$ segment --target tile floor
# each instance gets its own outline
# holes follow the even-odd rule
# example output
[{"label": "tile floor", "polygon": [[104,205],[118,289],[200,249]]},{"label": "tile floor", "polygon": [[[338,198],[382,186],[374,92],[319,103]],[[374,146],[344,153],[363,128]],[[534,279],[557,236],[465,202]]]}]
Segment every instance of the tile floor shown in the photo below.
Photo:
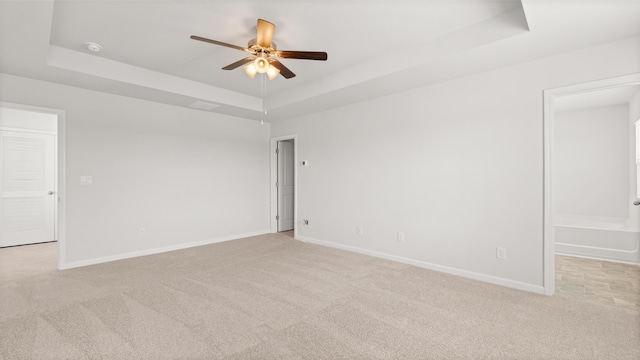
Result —
[{"label": "tile floor", "polygon": [[640,312],[640,266],[597,260],[566,256],[556,255],[556,294],[562,296],[568,296],[596,303],[625,308]]}]

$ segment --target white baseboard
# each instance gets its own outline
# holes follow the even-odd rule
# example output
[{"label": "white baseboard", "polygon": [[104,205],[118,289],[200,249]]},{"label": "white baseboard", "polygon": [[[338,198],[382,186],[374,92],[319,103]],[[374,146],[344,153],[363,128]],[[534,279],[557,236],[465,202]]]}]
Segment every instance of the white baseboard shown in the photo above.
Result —
[{"label": "white baseboard", "polygon": [[259,231],[205,240],[173,245],[164,247],[151,249],[120,254],[97,258],[63,263],[59,266],[59,270],[64,270],[103,263],[131,258],[156,254],[206,245],[245,238],[255,236],[271,233],[270,230]]},{"label": "white baseboard", "polygon": [[544,287],[489,275],[426,262],[418,260],[403,257],[341,244],[301,236],[297,236],[296,239],[301,241],[343,250],[394,261],[427,269],[467,278],[520,290],[531,292],[539,294],[544,294]]}]

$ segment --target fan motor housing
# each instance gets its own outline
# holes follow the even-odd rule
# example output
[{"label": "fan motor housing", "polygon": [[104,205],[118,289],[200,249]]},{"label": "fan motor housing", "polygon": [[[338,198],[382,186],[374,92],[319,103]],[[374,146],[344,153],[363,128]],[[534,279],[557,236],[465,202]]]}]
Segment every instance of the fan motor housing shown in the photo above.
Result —
[{"label": "fan motor housing", "polygon": [[277,46],[275,42],[272,42],[269,48],[265,48],[258,45],[257,43],[257,39],[256,38],[249,40],[247,48],[253,51],[267,53],[267,55],[271,54],[277,50]]}]

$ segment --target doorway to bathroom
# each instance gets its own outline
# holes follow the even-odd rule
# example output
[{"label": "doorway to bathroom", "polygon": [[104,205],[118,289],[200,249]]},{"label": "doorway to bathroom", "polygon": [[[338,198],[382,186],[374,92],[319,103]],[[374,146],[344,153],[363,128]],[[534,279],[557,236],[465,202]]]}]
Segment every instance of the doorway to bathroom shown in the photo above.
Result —
[{"label": "doorway to bathroom", "polygon": [[634,204],[638,201],[637,164],[640,160],[636,147],[636,123],[640,118],[640,74],[627,76],[549,90],[545,91],[545,277],[545,293],[573,296],[609,305],[640,309],[640,293],[638,283],[640,276],[640,208]]}]

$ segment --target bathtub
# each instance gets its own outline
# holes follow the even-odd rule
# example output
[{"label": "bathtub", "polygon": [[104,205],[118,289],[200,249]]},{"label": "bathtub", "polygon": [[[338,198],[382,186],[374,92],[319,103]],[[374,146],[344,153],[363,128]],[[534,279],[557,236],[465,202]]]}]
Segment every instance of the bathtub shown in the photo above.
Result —
[{"label": "bathtub", "polygon": [[612,218],[600,218],[565,215],[558,215],[554,217],[555,239],[555,250],[557,254],[579,256],[627,263],[640,264],[640,230],[636,228],[630,228],[628,219]]}]

